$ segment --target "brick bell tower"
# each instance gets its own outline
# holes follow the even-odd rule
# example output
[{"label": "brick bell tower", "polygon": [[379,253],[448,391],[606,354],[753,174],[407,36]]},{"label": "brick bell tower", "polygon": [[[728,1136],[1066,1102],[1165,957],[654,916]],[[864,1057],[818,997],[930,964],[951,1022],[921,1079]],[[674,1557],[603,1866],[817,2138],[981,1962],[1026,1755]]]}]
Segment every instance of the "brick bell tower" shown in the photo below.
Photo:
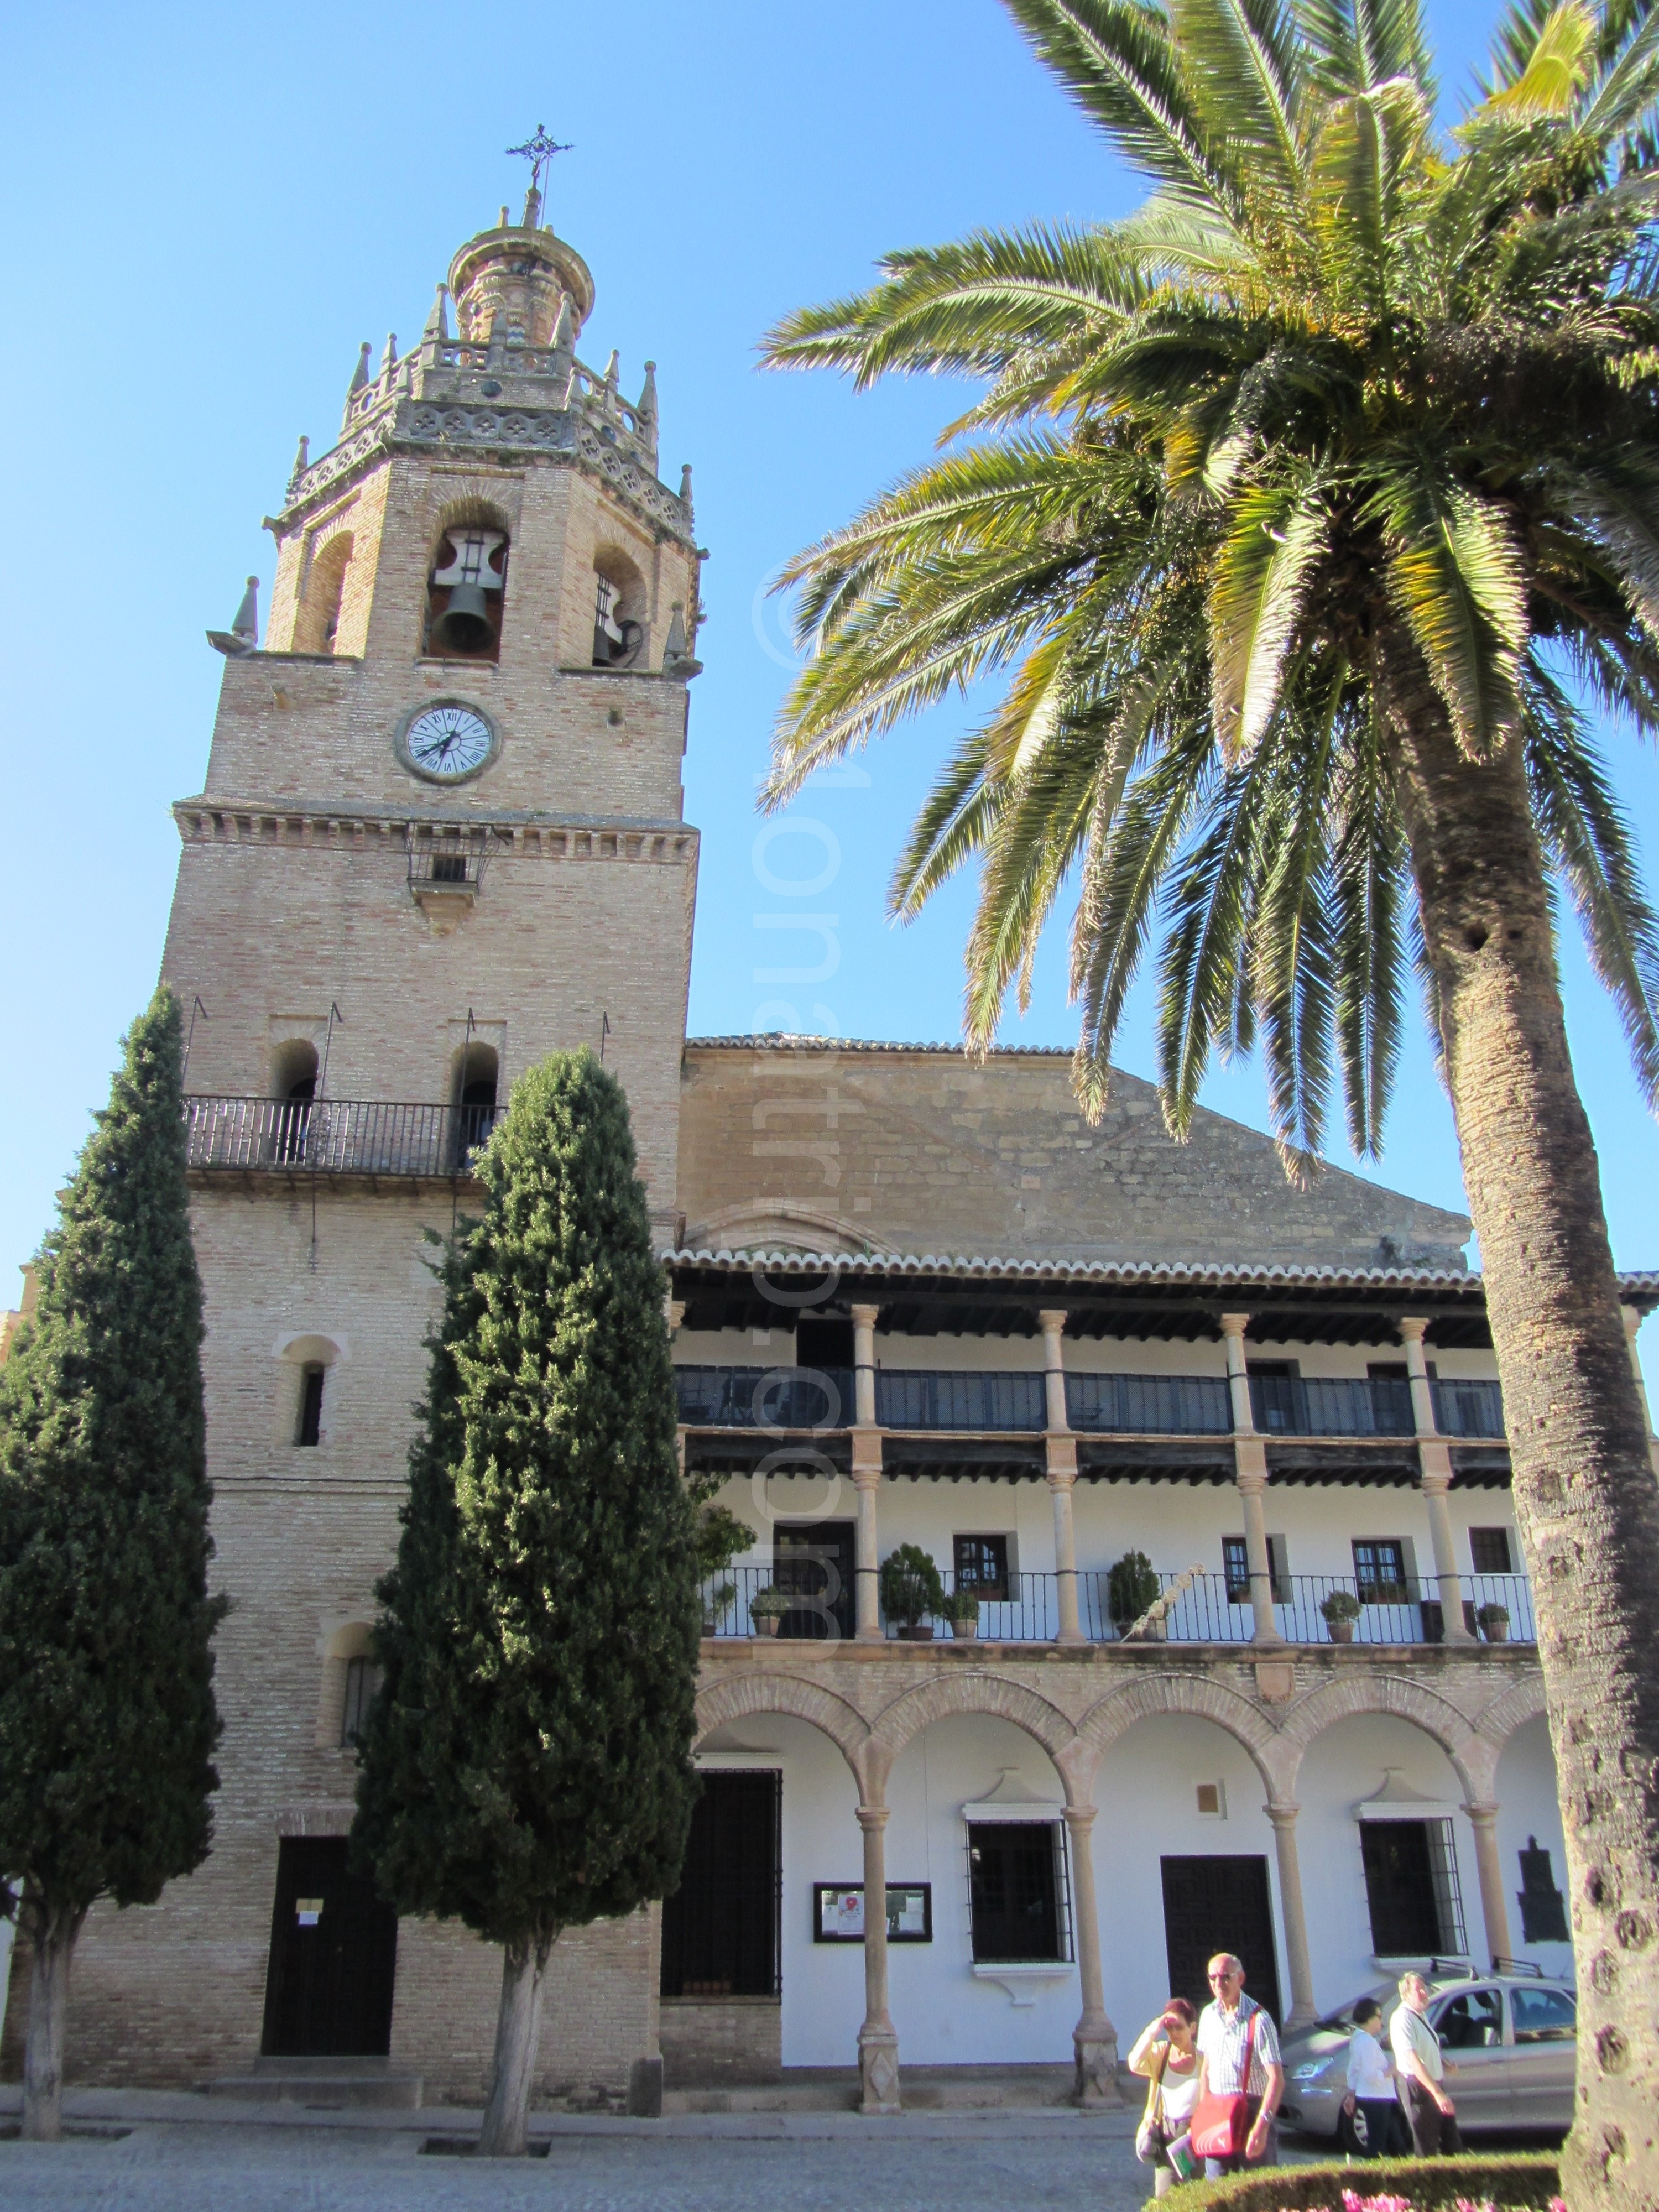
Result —
[{"label": "brick bell tower", "polygon": [[[636,400],[575,355],[595,291],[583,259],[544,225],[533,188],[518,224],[503,219],[460,247],[416,346],[357,363],[337,443],[314,461],[303,445],[273,531],[279,556],[264,646],[248,600],[230,633],[210,634],[227,660],[204,791],[174,808],[184,844],[162,972],[193,1020],[188,1070],[190,1177],[210,1331],[204,1352],[217,1571],[234,1605],[216,1646],[223,1736],[213,1856],[149,1912],[94,1915],[77,1960],[75,2044],[95,2078],[178,2081],[309,2077],[349,2060],[391,2081],[386,2095],[479,2095],[489,2059],[500,1960],[458,1928],[396,1921],[348,1869],[356,1721],[373,1688],[374,1583],[391,1563],[435,1293],[425,1242],[475,1201],[471,1158],[517,1074],[551,1049],[591,1044],[624,1082],[654,1218],[672,1235],[679,1087],[698,839],[682,817],[681,769],[698,616],[689,471],[676,494],[657,477],[658,402],[650,364]],[[585,2080],[617,2086],[657,2055],[654,1913],[562,1942],[544,2048]]]}]

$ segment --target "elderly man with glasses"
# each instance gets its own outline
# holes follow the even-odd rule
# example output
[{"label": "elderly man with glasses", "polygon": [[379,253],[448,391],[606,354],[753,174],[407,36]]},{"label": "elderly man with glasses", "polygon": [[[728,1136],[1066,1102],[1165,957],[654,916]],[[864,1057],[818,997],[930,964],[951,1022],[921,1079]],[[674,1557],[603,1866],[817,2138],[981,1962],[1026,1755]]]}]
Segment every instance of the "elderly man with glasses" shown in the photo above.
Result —
[{"label": "elderly man with glasses", "polygon": [[1215,2179],[1245,2167],[1277,2164],[1278,2148],[1275,2117],[1283,2093],[1284,2074],[1275,2026],[1267,2010],[1243,1993],[1244,1969],[1237,1956],[1224,1953],[1211,1959],[1206,1975],[1213,1996],[1200,2014],[1195,2045],[1200,2058],[1199,2097],[1244,2095],[1248,2100],[1249,2131],[1243,2150],[1231,2158],[1205,2158],[1205,2179]]}]

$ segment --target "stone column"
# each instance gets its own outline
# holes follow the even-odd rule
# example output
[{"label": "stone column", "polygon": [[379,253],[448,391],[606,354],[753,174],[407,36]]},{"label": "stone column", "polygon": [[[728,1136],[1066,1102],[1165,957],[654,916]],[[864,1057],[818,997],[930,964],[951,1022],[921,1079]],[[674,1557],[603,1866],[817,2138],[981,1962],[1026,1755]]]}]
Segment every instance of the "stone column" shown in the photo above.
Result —
[{"label": "stone column", "polygon": [[1117,2048],[1115,2027],[1105,2010],[1092,1842],[1096,1806],[1067,1803],[1064,1814],[1071,1843],[1072,1879],[1082,2010],[1073,2033],[1076,2102],[1082,2108],[1118,2106],[1116,2081]]},{"label": "stone column", "polygon": [[876,1424],[874,1333],[879,1309],[874,1304],[855,1304],[852,1309],[854,1334],[854,1401],[852,1437],[852,1476],[855,1496],[855,1641],[881,1642],[878,1598],[878,1494],[883,1470],[882,1434]]},{"label": "stone column", "polygon": [[1487,1950],[1495,1968],[1498,1960],[1513,1956],[1502,1869],[1496,1836],[1496,1821],[1500,1808],[1495,1802],[1475,1802],[1463,1806],[1473,1827],[1477,1870]]},{"label": "stone column", "polygon": [[1274,1802],[1265,1808],[1274,1831],[1279,1881],[1291,1999],[1291,2008],[1283,2025],[1288,2033],[1310,2025],[1318,2017],[1312,1981],[1296,1830],[1299,1808],[1296,1803]]},{"label": "stone column", "polygon": [[1427,1516],[1445,1639],[1449,1643],[1468,1644],[1475,1641],[1465,1624],[1462,1583],[1457,1569],[1448,1495],[1453,1476],[1449,1445],[1439,1435],[1424,1351],[1426,1318],[1407,1316],[1398,1322],[1409,1377],[1420,1471],[1420,1486]]},{"label": "stone column", "polygon": [[889,2012],[887,1921],[885,1904],[884,1832],[890,1812],[884,1803],[860,1803],[856,1810],[863,1840],[866,2014],[858,2038],[862,2112],[868,2116],[901,2112],[897,2039]]},{"label": "stone column", "polygon": [[1642,1409],[1644,1422],[1650,1438],[1650,1454],[1656,1468],[1659,1472],[1659,1437],[1656,1437],[1638,1346],[1638,1335],[1643,1317],[1635,1308],[1621,1305],[1621,1314],[1632,1367]]},{"label": "stone column", "polygon": [[1077,1451],[1066,1407],[1062,1335],[1066,1315],[1063,1310],[1044,1310],[1038,1314],[1045,1346],[1046,1449],[1047,1480],[1051,1497],[1056,1569],[1060,1644],[1075,1645],[1087,1641],[1080,1629],[1073,1512],[1073,1491],[1077,1472]]},{"label": "stone column", "polygon": [[1263,1503],[1268,1480],[1265,1445],[1255,1431],[1246,1361],[1244,1337],[1249,1315],[1227,1312],[1219,1317],[1225,1345],[1233,1421],[1236,1477],[1243,1518],[1254,1623],[1252,1641],[1260,1644],[1281,1644],[1284,1640],[1277,1628],[1273,1603],[1271,1569]]}]

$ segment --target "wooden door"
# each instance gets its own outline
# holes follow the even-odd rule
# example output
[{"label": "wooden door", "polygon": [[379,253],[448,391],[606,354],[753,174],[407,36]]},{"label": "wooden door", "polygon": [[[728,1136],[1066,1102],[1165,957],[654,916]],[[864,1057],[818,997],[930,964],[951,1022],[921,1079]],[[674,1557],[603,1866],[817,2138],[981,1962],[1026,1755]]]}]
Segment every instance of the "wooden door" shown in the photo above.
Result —
[{"label": "wooden door", "polygon": [[262,2051],[270,2057],[386,2056],[389,2051],[396,1956],[397,1915],[368,1881],[349,1870],[346,1839],[308,1838],[281,1840],[269,1965]]},{"label": "wooden door", "polygon": [[1278,2025],[1282,2020],[1267,1858],[1247,1854],[1164,1857],[1161,1863],[1170,1994],[1184,1996],[1200,2007],[1211,1998],[1205,1972],[1209,1959],[1220,1951],[1236,1954],[1244,1964],[1247,1992],[1265,2007]]},{"label": "wooden door", "polygon": [[828,1522],[816,1524],[775,1524],[775,1580],[778,1588],[801,1601],[781,1620],[779,1632],[781,1637],[819,1640],[852,1636],[854,1624],[854,1522]]}]

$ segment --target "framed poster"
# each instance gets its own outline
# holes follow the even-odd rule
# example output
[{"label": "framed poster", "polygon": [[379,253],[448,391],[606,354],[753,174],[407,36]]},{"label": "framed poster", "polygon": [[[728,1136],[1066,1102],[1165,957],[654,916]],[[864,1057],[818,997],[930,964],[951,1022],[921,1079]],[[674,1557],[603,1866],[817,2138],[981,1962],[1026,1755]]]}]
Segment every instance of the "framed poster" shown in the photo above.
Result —
[{"label": "framed poster", "polygon": [[[816,1942],[862,1942],[865,1937],[863,1884],[819,1884],[813,1885],[813,1938]],[[885,1887],[889,1942],[930,1942],[933,1939],[930,1883],[908,1884],[890,1883]]]}]

